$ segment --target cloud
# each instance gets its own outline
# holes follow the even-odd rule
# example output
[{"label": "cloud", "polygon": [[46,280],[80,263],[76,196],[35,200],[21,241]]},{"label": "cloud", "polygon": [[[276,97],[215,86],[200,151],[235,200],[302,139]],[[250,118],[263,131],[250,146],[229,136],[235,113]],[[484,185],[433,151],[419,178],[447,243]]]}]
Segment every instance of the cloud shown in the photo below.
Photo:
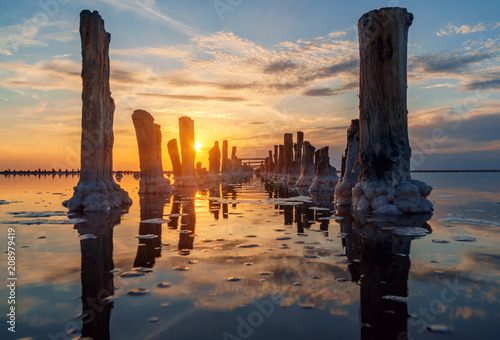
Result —
[{"label": "cloud", "polygon": [[178,100],[195,101],[214,101],[237,102],[246,101],[247,99],[239,97],[214,97],[198,95],[184,95],[164,94],[142,93],[137,94],[141,96],[154,97],[165,98]]},{"label": "cloud", "polygon": [[468,91],[485,90],[500,89],[500,78],[496,78],[498,79],[495,79],[483,81],[470,82],[463,86],[463,90]]},{"label": "cloud", "polygon": [[191,52],[184,48],[173,46],[168,46],[164,47],[157,47],[159,48],[150,47],[130,49],[110,49],[110,56],[116,55],[147,56],[161,56],[161,57],[178,59],[187,58],[192,56]]},{"label": "cloud", "polygon": [[[466,34],[479,32],[486,31],[486,27],[484,23],[480,23],[476,25],[463,25],[459,27],[456,26],[450,23],[448,23],[446,27],[437,32],[436,35],[440,37],[449,35],[454,34]],[[496,26],[492,27],[496,29]],[[492,25],[487,25],[490,26]]]},{"label": "cloud", "polygon": [[493,58],[490,54],[479,52],[471,52],[473,53],[440,55],[436,54],[430,55],[410,57],[409,67],[411,71],[433,73],[462,73],[465,68],[472,64],[487,60]]},{"label": "cloud", "polygon": [[267,74],[281,73],[286,71],[288,70],[292,70],[297,69],[298,65],[290,61],[285,61],[281,60],[279,61],[270,63],[269,65],[264,68],[264,73]]},{"label": "cloud", "polygon": [[304,92],[303,93],[304,96],[309,96],[313,97],[318,96],[332,96],[338,94],[338,92],[333,89],[329,88],[316,88],[314,89],[310,89]]},{"label": "cloud", "polygon": [[174,28],[177,31],[190,37],[201,36],[203,32],[195,28],[189,26],[166,15],[158,6],[154,0],[103,0],[108,4],[120,10],[129,10],[149,20],[156,20],[156,21]]},{"label": "cloud", "polygon": [[456,85],[449,83],[445,83],[441,84],[434,84],[434,85],[419,87],[422,89],[428,89],[435,88],[446,87],[451,88],[456,87]]},{"label": "cloud", "polygon": [[62,42],[68,41],[77,38],[75,31],[74,23],[62,21],[48,22],[34,22],[33,19],[25,21],[23,24],[16,24],[3,27],[0,27],[0,54],[9,55],[17,53],[20,48],[24,48],[32,46],[46,46],[48,41],[52,40]]}]

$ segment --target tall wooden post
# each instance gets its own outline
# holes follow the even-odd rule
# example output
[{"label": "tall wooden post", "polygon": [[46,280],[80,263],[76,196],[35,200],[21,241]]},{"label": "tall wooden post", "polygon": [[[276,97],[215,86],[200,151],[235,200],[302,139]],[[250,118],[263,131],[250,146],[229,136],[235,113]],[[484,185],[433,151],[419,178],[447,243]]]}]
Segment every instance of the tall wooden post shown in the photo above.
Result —
[{"label": "tall wooden post", "polygon": [[[407,44],[408,30],[413,20],[413,15],[403,8],[393,7],[370,11],[362,16],[358,22],[360,53],[360,115],[359,119],[360,131],[359,159],[360,173],[359,181],[353,191],[353,207],[357,210],[372,210],[378,213],[394,214],[409,212],[428,212],[432,210],[432,204],[424,198],[433,190],[424,183],[410,180],[410,163],[411,151],[408,138],[407,105]],[[375,189],[378,195],[372,195]]]}]

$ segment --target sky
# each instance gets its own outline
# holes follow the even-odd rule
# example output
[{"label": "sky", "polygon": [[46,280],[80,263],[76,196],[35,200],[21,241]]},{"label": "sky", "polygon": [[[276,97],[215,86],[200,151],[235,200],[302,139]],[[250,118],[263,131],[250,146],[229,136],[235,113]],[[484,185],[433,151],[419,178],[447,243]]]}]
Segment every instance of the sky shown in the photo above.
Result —
[{"label": "sky", "polygon": [[139,170],[139,161],[136,138],[131,116],[135,109],[146,109],[162,127],[164,170],[172,169],[165,143],[178,136],[178,117],[187,115],[195,120],[196,140],[201,146],[196,158],[207,167],[209,150],[216,140],[228,139],[230,147],[237,146],[239,157],[265,157],[274,144],[283,144],[283,133],[303,131],[306,139],[317,148],[329,146],[332,165],[340,169],[341,156],[345,148],[347,127],[359,114],[359,59],[357,21],[365,13],[373,9],[393,6],[406,7],[414,16],[408,38],[408,117],[413,169],[500,169],[500,47],[500,3],[495,1],[359,0],[348,1],[326,0],[39,0],[2,1],[0,10],[0,169],[75,169],[80,167],[79,155],[81,126],[81,45],[79,33],[79,14],[83,9],[98,10],[111,37],[111,92],[116,104],[114,120],[114,170]]}]

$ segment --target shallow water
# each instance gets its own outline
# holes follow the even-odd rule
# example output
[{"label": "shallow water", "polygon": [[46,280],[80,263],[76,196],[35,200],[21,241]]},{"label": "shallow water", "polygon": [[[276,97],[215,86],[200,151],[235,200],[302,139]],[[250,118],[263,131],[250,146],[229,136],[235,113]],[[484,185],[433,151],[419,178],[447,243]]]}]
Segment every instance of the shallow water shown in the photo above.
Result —
[{"label": "shallow water", "polygon": [[[158,196],[138,197],[138,180],[126,174],[119,184],[130,193],[134,203],[128,212],[68,216],[60,202],[71,197],[77,176],[0,176],[1,268],[8,265],[8,228],[15,230],[16,281],[4,269],[0,297],[1,339],[72,339],[82,336],[104,339],[403,339],[498,339],[500,265],[500,173],[434,173],[412,175],[435,187],[430,197],[436,207],[433,216],[421,215],[390,220],[335,210],[328,197],[296,197],[299,193],[266,187],[258,180],[169,197]],[[7,283],[15,281],[15,333],[8,331],[9,291]]]}]

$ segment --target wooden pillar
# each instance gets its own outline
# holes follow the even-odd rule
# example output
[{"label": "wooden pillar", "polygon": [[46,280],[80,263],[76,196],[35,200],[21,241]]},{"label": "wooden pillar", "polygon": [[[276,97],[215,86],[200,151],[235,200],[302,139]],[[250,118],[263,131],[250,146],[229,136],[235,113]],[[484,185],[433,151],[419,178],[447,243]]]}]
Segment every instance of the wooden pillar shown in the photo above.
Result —
[{"label": "wooden pillar", "polygon": [[222,147],[222,163],[221,172],[223,173],[227,173],[229,169],[228,149],[228,142],[227,140],[223,140]]},{"label": "wooden pillar", "polygon": [[410,180],[410,163],[411,151],[408,138],[407,105],[407,46],[408,30],[413,20],[413,15],[403,8],[394,7],[370,11],[362,16],[358,22],[360,53],[360,115],[359,119],[360,133],[360,140],[358,161],[360,168],[359,182],[353,190],[353,208],[357,210],[372,210],[378,213],[389,214],[412,212],[432,212],[432,204],[424,198],[433,190],[424,183]]},{"label": "wooden pillar", "polygon": [[291,133],[288,133],[284,134],[284,174],[288,174],[290,166],[293,160],[293,136]]},{"label": "wooden pillar", "polygon": [[195,171],[195,159],[196,155],[195,144],[195,137],[194,122],[192,118],[185,116],[179,117],[179,129],[180,145],[182,161],[182,186],[196,186],[198,181]]},{"label": "wooden pillar", "polygon": [[133,123],[135,128],[138,145],[141,174],[139,193],[152,193],[156,194],[165,193],[170,193],[172,190],[169,180],[164,177],[162,162],[162,138],[160,125],[154,123],[154,118],[150,113],[144,110],[135,110],[132,116]]},{"label": "wooden pillar", "polygon": [[182,165],[179,153],[179,151],[177,143],[177,139],[171,139],[167,144],[168,151],[171,161],[173,170],[174,178],[175,179],[179,179],[182,175]]},{"label": "wooden pillar", "polygon": [[114,181],[112,165],[112,152],[114,139],[113,130],[113,119],[115,107],[114,101],[111,96],[109,81],[110,72],[109,47],[111,36],[105,29],[104,22],[97,11],[84,10],[80,14],[80,31],[82,54],[82,107],[81,162],[80,179],[74,190],[73,198],[62,203],[72,211],[106,211],[117,208],[127,208],[133,203],[127,193]]}]

